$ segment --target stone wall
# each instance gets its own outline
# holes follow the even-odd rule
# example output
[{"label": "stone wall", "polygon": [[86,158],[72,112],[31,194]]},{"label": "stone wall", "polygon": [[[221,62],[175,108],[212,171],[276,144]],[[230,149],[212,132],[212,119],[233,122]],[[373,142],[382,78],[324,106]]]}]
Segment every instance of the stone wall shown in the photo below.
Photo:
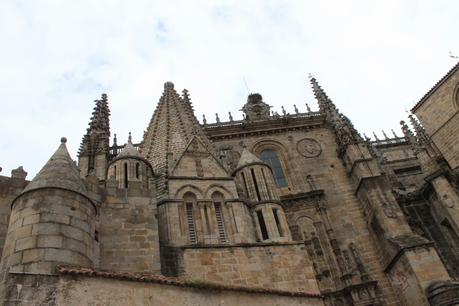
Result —
[{"label": "stone wall", "polygon": [[187,248],[183,249],[183,276],[187,278],[235,285],[239,285],[315,293],[319,292],[312,267],[307,254],[302,243],[301,244],[255,245],[220,247]]},{"label": "stone wall", "polygon": [[94,239],[96,223],[95,217],[96,213],[94,206],[88,199],[74,192],[58,189],[37,189],[21,195],[15,202],[8,229],[8,235],[2,256],[2,269],[10,266],[10,271],[49,274],[53,274],[57,263],[84,266],[92,266],[99,258],[97,241]]},{"label": "stone wall", "polygon": [[60,282],[58,288],[56,301],[58,305],[74,306],[85,305],[108,305],[112,306],[139,305],[164,306],[175,305],[212,306],[221,305],[238,305],[257,306],[284,305],[295,306],[299,305],[308,306],[315,306],[324,305],[321,297],[292,297],[273,294],[267,294],[249,293],[236,291],[218,290],[212,290],[204,288],[198,289],[186,287],[180,287],[151,283],[144,283],[106,279],[82,277],[75,278],[71,277],[63,277]]},{"label": "stone wall", "polygon": [[[209,133],[219,133],[217,138],[210,136],[214,141],[217,148],[222,147],[229,147],[240,154],[244,146],[258,156],[265,149],[273,149],[278,153],[288,183],[288,187],[278,188],[282,199],[299,196],[314,190],[323,190],[325,200],[323,204],[327,211],[328,218],[334,233],[334,239],[339,245],[346,247],[353,243],[359,251],[362,261],[368,270],[369,275],[378,282],[379,297],[389,305],[400,305],[400,301],[393,289],[387,275],[384,271],[385,266],[381,261],[378,244],[368,226],[368,216],[365,208],[355,196],[355,187],[350,180],[342,161],[337,154],[337,147],[335,135],[329,129],[322,127],[307,128],[305,125],[304,129],[277,131],[271,129],[264,134],[258,131],[253,134],[248,133],[251,127],[246,127],[237,134],[232,131],[231,139],[224,138],[221,132],[209,130]],[[336,286],[343,286],[339,270],[328,279],[335,281]],[[290,221],[303,216],[310,217],[306,214],[286,212]],[[310,146],[306,152],[300,146],[306,142]],[[333,284],[326,287],[333,288]],[[326,260],[331,264],[330,259]]]},{"label": "stone wall", "polygon": [[7,231],[9,221],[9,217],[11,212],[11,204],[15,197],[24,189],[28,182],[25,180],[25,176],[23,177],[16,177],[14,176],[10,178],[4,176],[0,176],[0,254],[2,253]]},{"label": "stone wall", "polygon": [[111,191],[101,209],[100,224],[101,268],[105,269],[121,271],[146,271],[156,273],[160,273],[159,241],[158,236],[158,226],[156,204],[152,202],[151,198],[148,190],[120,189],[116,189]]},{"label": "stone wall", "polygon": [[449,164],[453,168],[458,168],[459,166],[459,140],[456,133],[459,129],[459,71],[457,68],[454,73],[432,93],[427,97],[418,105],[413,108],[413,111],[420,121]]}]

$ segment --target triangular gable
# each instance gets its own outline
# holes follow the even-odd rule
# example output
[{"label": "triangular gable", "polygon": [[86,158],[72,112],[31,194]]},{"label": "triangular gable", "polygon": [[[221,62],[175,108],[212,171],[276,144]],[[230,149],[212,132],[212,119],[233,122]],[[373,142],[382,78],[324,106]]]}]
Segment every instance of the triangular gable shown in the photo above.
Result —
[{"label": "triangular gable", "polygon": [[192,137],[186,148],[177,161],[170,173],[171,176],[196,177],[203,177],[207,178],[218,177],[228,177],[229,175],[225,169],[221,164],[205,146],[199,138],[195,136]]}]

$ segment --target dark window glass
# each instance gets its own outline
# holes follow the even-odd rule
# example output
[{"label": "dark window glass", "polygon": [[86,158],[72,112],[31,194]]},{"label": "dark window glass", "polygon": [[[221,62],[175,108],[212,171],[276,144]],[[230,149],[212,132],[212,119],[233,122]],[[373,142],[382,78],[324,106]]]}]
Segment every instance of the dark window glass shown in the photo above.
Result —
[{"label": "dark window glass", "polygon": [[284,173],[281,163],[275,151],[271,149],[267,149],[262,152],[260,158],[261,160],[271,166],[277,186],[280,187],[285,187],[288,185]]}]

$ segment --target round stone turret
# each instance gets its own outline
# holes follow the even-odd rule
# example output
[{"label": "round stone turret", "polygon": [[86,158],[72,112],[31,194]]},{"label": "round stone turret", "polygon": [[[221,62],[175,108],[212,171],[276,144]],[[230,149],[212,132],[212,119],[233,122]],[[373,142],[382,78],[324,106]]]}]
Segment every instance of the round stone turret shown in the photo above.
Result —
[{"label": "round stone turret", "polygon": [[132,143],[130,133],[129,135],[128,141],[122,150],[109,164],[107,171],[107,180],[116,180],[116,186],[119,188],[127,188],[137,186],[138,188],[147,189],[149,185],[149,181],[153,176],[153,171],[149,162],[141,156],[139,152]]},{"label": "round stone turret", "polygon": [[97,205],[88,197],[86,188],[79,176],[79,171],[70,156],[65,145],[67,139],[63,137],[60,146],[36,176],[13,202],[9,225],[2,260],[2,271],[34,273],[41,274],[55,274],[56,264],[89,267],[93,267],[96,257],[98,245],[95,224],[95,218],[97,214]]},{"label": "round stone turret", "polygon": [[245,148],[244,148],[237,166],[233,174],[243,188],[248,203],[252,210],[253,218],[256,222],[257,232],[260,241],[268,242],[273,241],[290,241],[291,237],[284,210],[281,204],[272,172],[271,168]]}]

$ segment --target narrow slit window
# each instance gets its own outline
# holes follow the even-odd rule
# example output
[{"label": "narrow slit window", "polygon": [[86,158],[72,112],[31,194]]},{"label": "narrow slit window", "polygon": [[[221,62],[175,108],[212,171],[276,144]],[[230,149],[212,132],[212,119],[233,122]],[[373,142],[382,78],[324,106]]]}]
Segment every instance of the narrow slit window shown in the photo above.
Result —
[{"label": "narrow slit window", "polygon": [[266,149],[261,153],[260,158],[261,160],[271,166],[276,184],[279,187],[286,187],[288,186],[287,182],[282,165],[278,156],[275,150],[270,149]]},{"label": "narrow slit window", "polygon": [[139,179],[140,177],[140,164],[138,163],[136,163],[135,173],[136,175],[136,179]]},{"label": "narrow slit window", "polygon": [[224,223],[221,206],[221,203],[217,202],[215,202],[214,205],[217,223],[218,233],[220,243],[221,242],[226,242],[226,235],[225,230]]},{"label": "narrow slit window", "polygon": [[127,188],[128,188],[128,164],[126,163],[124,163],[124,187]]},{"label": "narrow slit window", "polygon": [[261,210],[259,210],[255,213],[257,214],[258,221],[260,228],[262,236],[262,240],[266,240],[269,238],[266,226],[264,219],[263,214]]},{"label": "narrow slit window", "polygon": [[255,175],[254,169],[252,169],[254,168],[250,169],[254,185],[258,201],[262,201],[261,200],[260,194],[257,182]]},{"label": "narrow slit window", "polygon": [[244,172],[241,172],[241,175],[245,191],[245,192],[247,196],[248,197],[249,197],[248,188]]},{"label": "narrow slit window", "polygon": [[280,225],[279,210],[274,208],[272,210],[279,234],[280,237],[284,237],[284,233],[281,224]]},{"label": "narrow slit window", "polygon": [[116,180],[117,176],[117,168],[115,164],[114,169],[114,177]]},{"label": "narrow slit window", "polygon": [[197,242],[197,238],[194,220],[193,211],[193,203],[191,202],[187,202],[186,205],[186,210],[188,229],[188,236],[189,242],[194,244],[195,243]]}]

